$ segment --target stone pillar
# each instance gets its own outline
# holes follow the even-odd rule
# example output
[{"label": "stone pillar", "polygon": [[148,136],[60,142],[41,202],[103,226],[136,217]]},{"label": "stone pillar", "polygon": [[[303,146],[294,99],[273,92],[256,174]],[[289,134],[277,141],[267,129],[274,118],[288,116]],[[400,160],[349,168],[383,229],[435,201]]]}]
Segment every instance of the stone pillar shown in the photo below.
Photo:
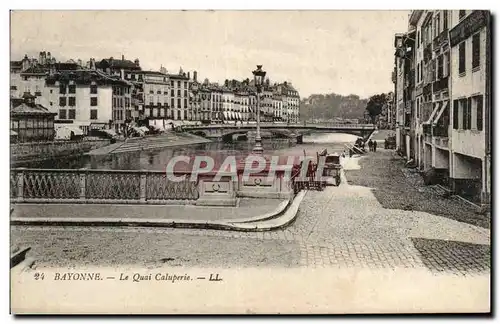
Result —
[{"label": "stone pillar", "polygon": [[23,169],[26,169],[24,168],[18,168],[19,171],[17,175],[17,198],[18,202],[22,202],[24,199],[24,173]]},{"label": "stone pillar", "polygon": [[84,168],[80,169],[79,178],[80,194],[79,196],[80,200],[85,200],[86,198],[86,170],[87,169]]},{"label": "stone pillar", "polygon": [[146,188],[147,174],[146,172],[142,172],[140,176],[140,200],[141,202],[145,202],[146,200]]},{"label": "stone pillar", "polygon": [[198,187],[200,196],[196,202],[196,205],[205,206],[222,206],[235,207],[237,202],[235,187],[235,174],[227,172],[220,173],[220,179],[215,179],[216,174],[198,174]]}]

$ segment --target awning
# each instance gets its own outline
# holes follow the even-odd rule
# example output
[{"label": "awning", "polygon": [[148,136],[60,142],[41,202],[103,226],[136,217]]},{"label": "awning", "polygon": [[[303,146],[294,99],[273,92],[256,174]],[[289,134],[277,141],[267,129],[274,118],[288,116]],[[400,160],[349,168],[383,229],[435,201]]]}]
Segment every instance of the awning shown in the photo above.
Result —
[{"label": "awning", "polygon": [[232,119],[235,120],[236,118],[236,113],[235,112],[231,112],[232,115]]},{"label": "awning", "polygon": [[240,112],[238,112],[238,119],[241,120],[242,120],[242,116]]},{"label": "awning", "polygon": [[17,136],[18,134],[18,133],[12,130],[10,130],[10,136]]},{"label": "awning", "polygon": [[432,112],[428,120],[423,123],[424,124],[431,124],[432,120],[433,122],[434,117],[440,109],[442,105],[442,102],[438,102]]},{"label": "awning", "polygon": [[449,101],[445,101],[441,106],[441,108],[439,112],[433,122],[433,124],[437,124],[437,123],[441,117],[446,108],[449,106]]}]

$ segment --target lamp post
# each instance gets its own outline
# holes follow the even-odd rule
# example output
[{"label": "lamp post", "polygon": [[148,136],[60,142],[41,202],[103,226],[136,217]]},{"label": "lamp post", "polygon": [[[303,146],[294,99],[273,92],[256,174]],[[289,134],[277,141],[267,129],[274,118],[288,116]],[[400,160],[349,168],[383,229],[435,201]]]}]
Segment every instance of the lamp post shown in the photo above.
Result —
[{"label": "lamp post", "polygon": [[259,154],[263,154],[263,149],[261,141],[260,128],[260,95],[262,88],[266,72],[262,70],[262,65],[257,65],[257,69],[252,72],[254,76],[255,85],[257,90],[256,102],[257,106],[257,120],[256,118],[257,125],[256,132],[255,145],[253,149],[253,153]]}]

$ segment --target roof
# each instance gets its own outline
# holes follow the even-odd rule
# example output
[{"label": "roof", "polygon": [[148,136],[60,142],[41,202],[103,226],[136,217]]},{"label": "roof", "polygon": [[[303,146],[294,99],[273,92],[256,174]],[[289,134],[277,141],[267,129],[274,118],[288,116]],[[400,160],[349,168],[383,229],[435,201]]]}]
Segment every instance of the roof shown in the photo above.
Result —
[{"label": "roof", "polygon": [[140,66],[133,62],[129,60],[121,59],[116,59],[111,58],[107,59],[103,59],[99,62],[96,63],[96,67],[99,68],[107,67],[116,68],[132,69],[136,69],[141,70]]},{"label": "roof", "polygon": [[11,106],[10,113],[12,115],[57,115],[57,113],[53,113],[51,112],[46,108],[39,104],[31,104],[26,102],[22,102],[22,103],[15,105],[14,102]]},{"label": "roof", "polygon": [[188,75],[182,74],[184,75],[178,74],[167,74],[168,77],[172,79],[177,79],[188,80],[190,79],[186,76]]},{"label": "roof", "polygon": [[103,72],[97,70],[79,69],[81,70],[69,71],[61,71],[56,73],[52,75],[47,76],[46,83],[48,85],[54,85],[56,81],[61,81],[66,82],[71,80],[78,84],[90,84],[91,82],[95,82],[100,85],[105,84],[111,84],[132,85],[132,83],[121,79],[117,76],[111,76]]},{"label": "roof", "polygon": [[167,77],[168,75],[164,73],[157,71],[142,71],[138,72],[138,74],[142,74],[147,75],[145,74],[155,75],[159,75]]}]

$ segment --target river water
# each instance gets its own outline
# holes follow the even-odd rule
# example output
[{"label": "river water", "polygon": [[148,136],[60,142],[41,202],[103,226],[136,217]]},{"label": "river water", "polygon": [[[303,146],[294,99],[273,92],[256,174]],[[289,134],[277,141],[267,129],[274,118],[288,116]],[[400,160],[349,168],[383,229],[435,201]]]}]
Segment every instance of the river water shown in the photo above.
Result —
[{"label": "river water", "polygon": [[[134,170],[164,170],[168,162],[175,156],[184,155],[192,158],[197,155],[210,155],[218,165],[229,156],[235,156],[236,160],[243,158],[251,151],[254,145],[253,141],[240,141],[231,143],[224,143],[216,142],[186,146],[169,147],[142,151],[127,152],[97,156],[91,156],[87,155],[79,157],[65,158],[21,165],[22,167],[52,169],[78,169],[82,168],[95,169]],[[312,134],[303,138],[303,144],[296,144],[295,140],[281,139],[273,139],[263,140],[264,154],[268,156],[275,155],[285,158],[292,156],[316,156],[316,152],[326,149],[330,153],[343,153],[346,143],[353,144],[357,137],[353,135],[333,133],[335,134]]]}]

